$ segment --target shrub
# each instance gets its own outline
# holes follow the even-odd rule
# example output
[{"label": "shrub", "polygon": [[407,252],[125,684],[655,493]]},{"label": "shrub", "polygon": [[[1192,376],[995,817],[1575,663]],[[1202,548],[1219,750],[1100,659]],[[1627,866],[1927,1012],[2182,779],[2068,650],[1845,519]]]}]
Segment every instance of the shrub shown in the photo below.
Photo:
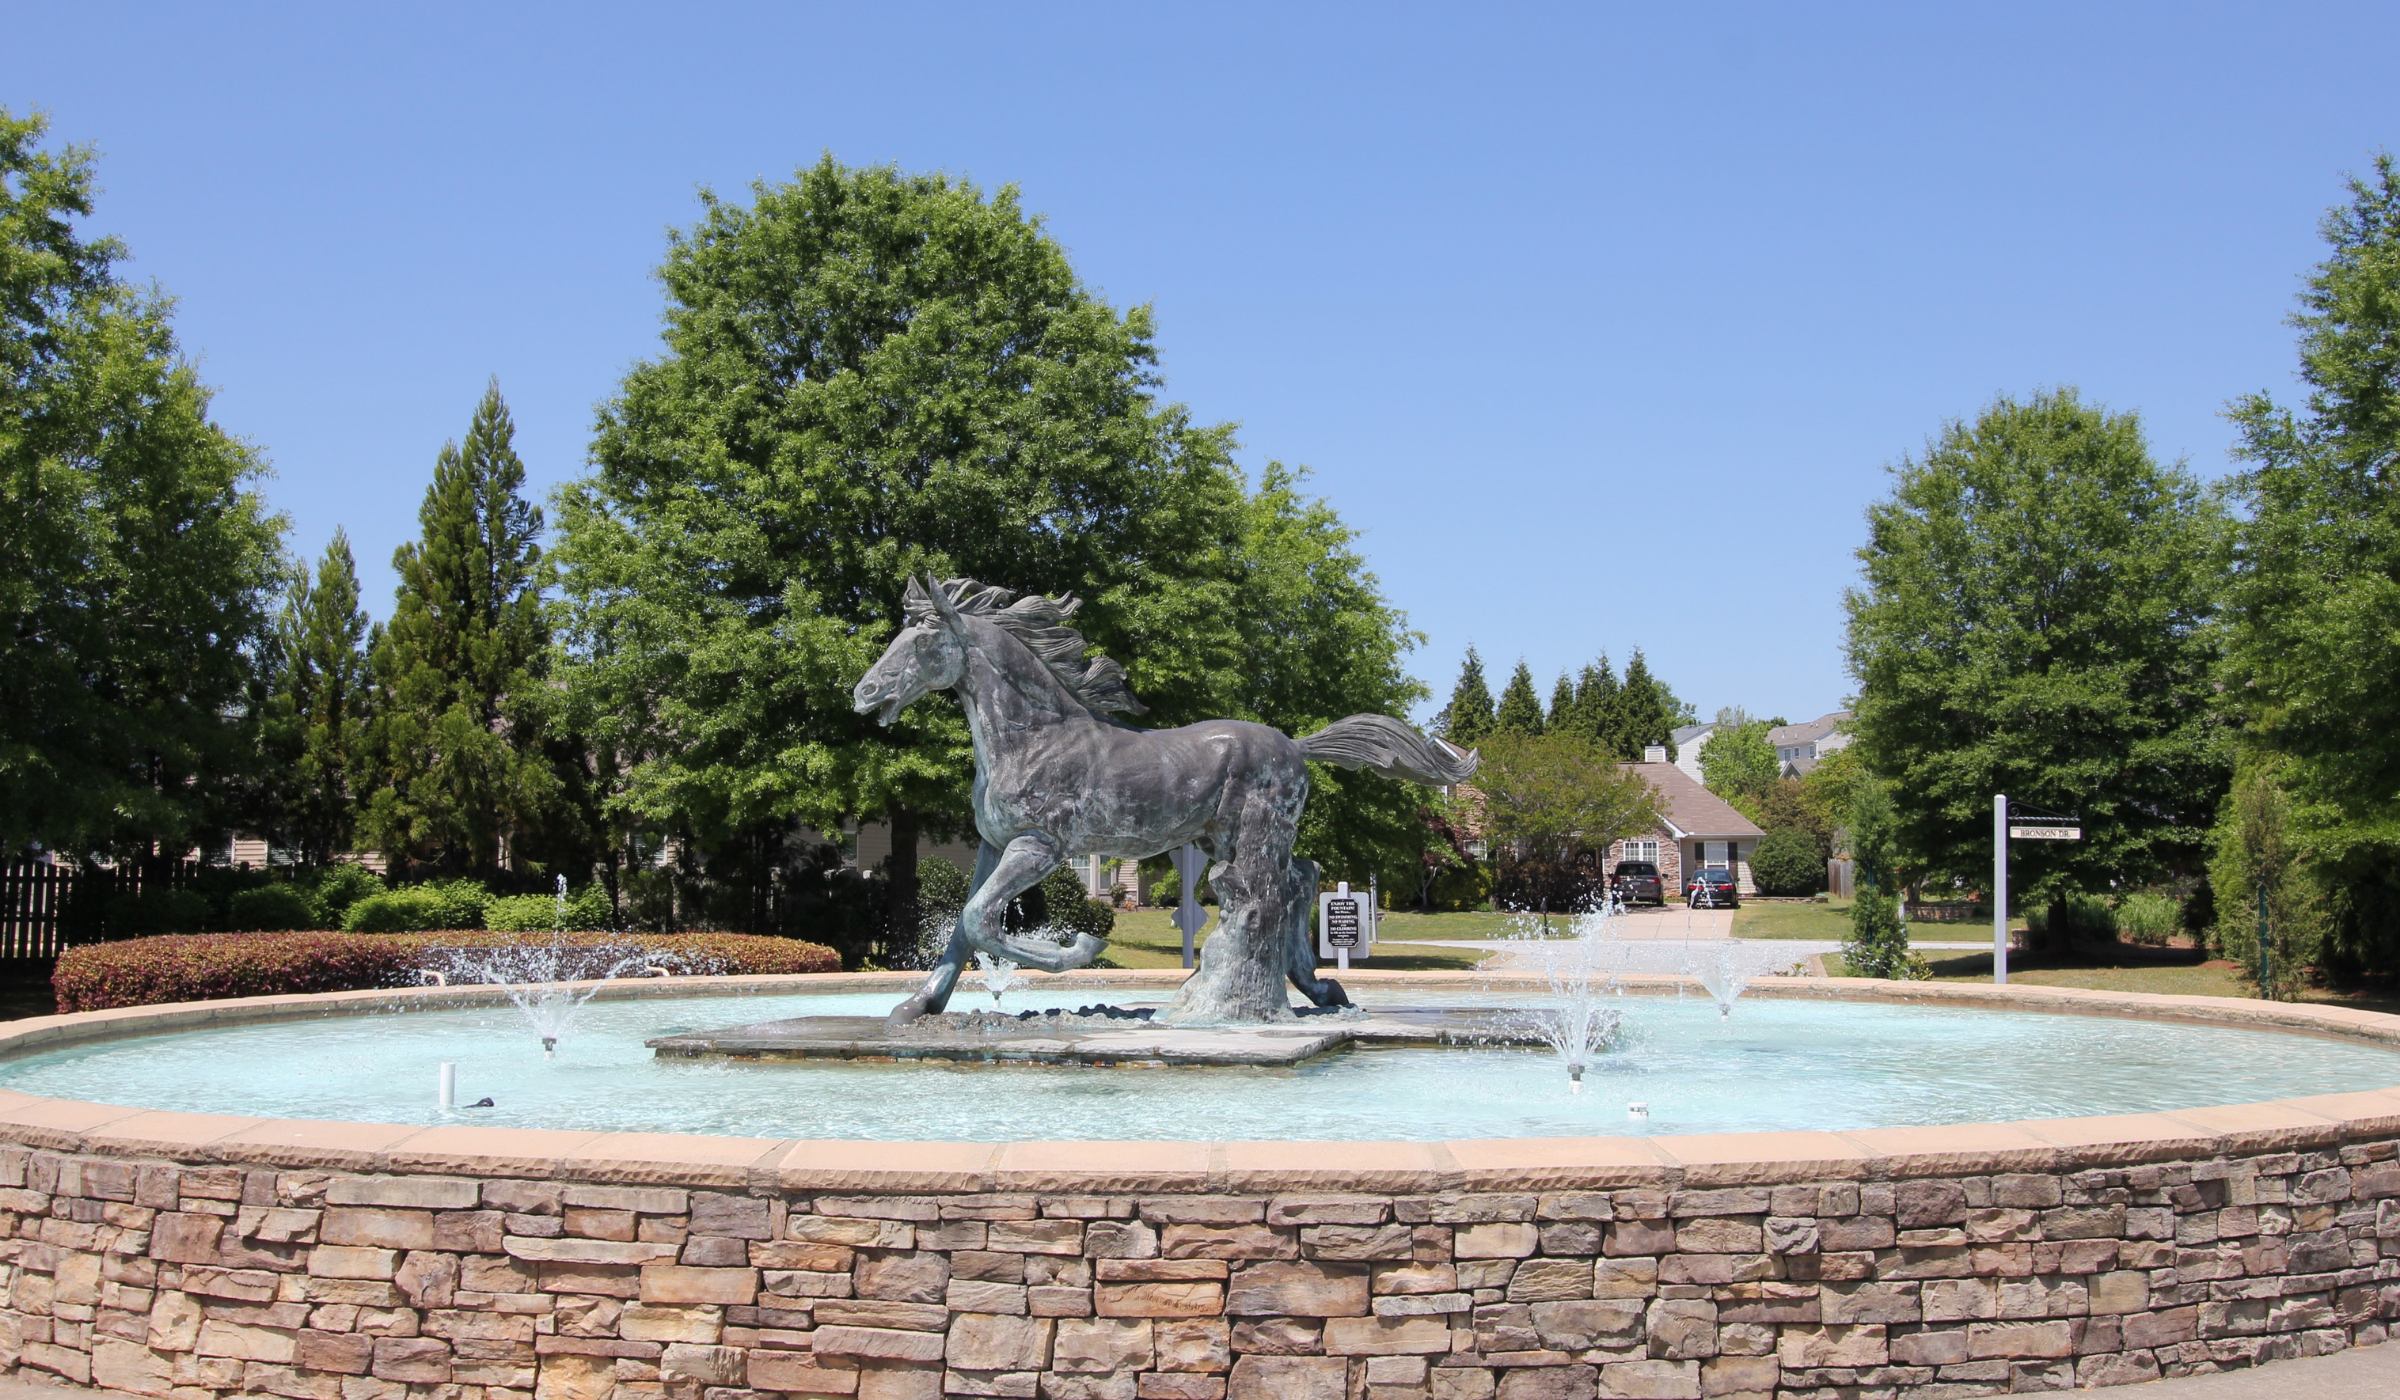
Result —
[{"label": "shrub", "polygon": [[319,926],[318,911],[302,891],[290,884],[275,884],[236,892],[229,898],[227,922],[238,931],[278,931],[310,929]]},{"label": "shrub", "polygon": [[316,915],[309,927],[320,929],[344,928],[348,912],[358,901],[387,890],[385,882],[366,867],[352,862],[338,862],[302,871],[295,876],[293,883],[310,901]]},{"label": "shrub", "polygon": [[1061,865],[1034,888],[1019,895],[1010,908],[1007,925],[1011,932],[1050,928],[1107,939],[1113,931],[1115,911],[1103,902],[1092,900],[1074,870]]},{"label": "shrub", "polygon": [[2161,893],[2142,891],[2129,894],[2120,899],[2114,912],[2115,928],[2120,935],[2142,945],[2161,946],[2182,927],[2182,910],[2177,901]]},{"label": "shrub", "polygon": [[2082,894],[2068,894],[2027,911],[2028,943],[2037,948],[2062,948],[2075,941],[2089,939],[2113,939],[2118,931],[2116,916],[2104,899]]},{"label": "shrub", "polygon": [[925,921],[946,926],[962,910],[969,893],[969,877],[948,861],[939,858],[921,861],[918,869],[919,906]]},{"label": "shrub", "polygon": [[608,928],[617,922],[605,889],[595,883],[569,895],[562,923],[557,895],[524,895],[493,899],[483,910],[483,927],[496,931],[545,932],[562,928],[579,930]]},{"label": "shrub", "polygon": [[1899,921],[1896,899],[1891,895],[1871,887],[1859,889],[1852,907],[1852,932],[1840,950],[1849,976],[1911,980],[1930,977],[1929,965],[1909,950],[1905,929]]},{"label": "shrub", "polygon": [[1802,896],[1814,894],[1824,887],[1825,866],[1815,839],[1808,832],[1795,827],[1784,827],[1770,832],[1758,844],[1750,859],[1752,880],[1761,894],[1772,896]]},{"label": "shrub", "polygon": [[491,899],[487,892],[469,880],[424,883],[366,896],[350,907],[343,923],[346,931],[382,933],[482,928],[485,908]]},{"label": "shrub", "polygon": [[[60,956],[52,979],[62,1013],[183,1001],[365,989],[414,983],[416,970],[438,959],[440,950],[503,945],[520,940],[487,931],[389,934],[290,932],[164,936],[70,948]],[[830,949],[800,940],[713,933],[638,935],[583,932],[558,936],[576,946],[631,946],[673,956],[692,969],[723,975],[838,971],[840,958]]]}]

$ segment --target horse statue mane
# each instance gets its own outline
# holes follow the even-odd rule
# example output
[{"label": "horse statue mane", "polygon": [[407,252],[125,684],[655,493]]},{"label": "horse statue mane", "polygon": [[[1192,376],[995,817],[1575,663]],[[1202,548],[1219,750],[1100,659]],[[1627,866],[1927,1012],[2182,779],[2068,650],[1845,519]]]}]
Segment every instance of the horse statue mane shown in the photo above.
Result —
[{"label": "horse statue mane", "polygon": [[[1088,654],[1089,642],[1067,622],[1082,605],[1072,594],[1056,598],[1038,594],[1018,595],[1015,591],[965,578],[951,578],[936,582],[944,597],[960,614],[988,619],[1020,640],[1057,680],[1095,713],[1145,714],[1146,708],[1131,694],[1123,668],[1111,658]],[[938,622],[938,608],[920,582],[912,575],[903,604],[908,622],[924,624]]]}]

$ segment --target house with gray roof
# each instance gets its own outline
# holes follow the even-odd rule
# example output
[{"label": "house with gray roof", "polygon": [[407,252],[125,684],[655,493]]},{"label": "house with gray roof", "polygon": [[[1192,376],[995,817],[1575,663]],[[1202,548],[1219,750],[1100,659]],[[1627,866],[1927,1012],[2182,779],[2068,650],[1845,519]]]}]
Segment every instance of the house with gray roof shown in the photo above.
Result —
[{"label": "house with gray roof", "polygon": [[1675,763],[1659,761],[1620,765],[1644,778],[1653,790],[1661,822],[1654,830],[1610,843],[1603,868],[1613,871],[1619,860],[1652,861],[1673,890],[1683,890],[1686,873],[1712,867],[1733,872],[1741,896],[1754,894],[1749,859],[1765,832]]},{"label": "house with gray roof", "polygon": [[1768,742],[1774,747],[1785,777],[1804,777],[1824,758],[1849,746],[1853,739],[1847,727],[1851,717],[1851,712],[1837,711],[1803,723],[1779,726],[1768,731]]}]

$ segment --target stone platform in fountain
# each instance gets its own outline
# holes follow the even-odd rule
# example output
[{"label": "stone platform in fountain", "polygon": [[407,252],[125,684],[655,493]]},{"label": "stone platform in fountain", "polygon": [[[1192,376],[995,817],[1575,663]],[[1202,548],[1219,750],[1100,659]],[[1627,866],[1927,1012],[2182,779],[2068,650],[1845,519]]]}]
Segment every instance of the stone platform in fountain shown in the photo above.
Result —
[{"label": "stone platform in fountain", "polygon": [[1290,1066],[1347,1046],[1517,1043],[1529,1038],[1504,1026],[1495,1011],[1461,1008],[1304,1010],[1293,1021],[1255,1025],[1176,1026],[1152,1024],[1153,1007],[1088,1007],[1069,1012],[955,1012],[924,1016],[904,1027],[890,1028],[880,1016],[794,1018],[660,1037],[646,1042],[660,1057],[747,1060],[837,1059],[868,1062],[939,1060],[972,1063],[1047,1064],[1132,1068],[1179,1066]]}]

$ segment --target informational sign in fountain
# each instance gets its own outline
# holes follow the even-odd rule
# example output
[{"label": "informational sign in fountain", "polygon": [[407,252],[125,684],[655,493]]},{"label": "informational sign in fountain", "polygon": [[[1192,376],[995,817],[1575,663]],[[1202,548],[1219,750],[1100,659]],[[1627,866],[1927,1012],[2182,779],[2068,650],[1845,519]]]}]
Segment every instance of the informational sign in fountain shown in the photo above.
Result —
[{"label": "informational sign in fountain", "polygon": [[1319,896],[1319,950],[1321,955],[1336,958],[1339,967],[1346,969],[1352,956],[1366,957],[1374,935],[1374,911],[1369,900],[1352,892],[1347,882],[1341,882],[1335,891]]}]

